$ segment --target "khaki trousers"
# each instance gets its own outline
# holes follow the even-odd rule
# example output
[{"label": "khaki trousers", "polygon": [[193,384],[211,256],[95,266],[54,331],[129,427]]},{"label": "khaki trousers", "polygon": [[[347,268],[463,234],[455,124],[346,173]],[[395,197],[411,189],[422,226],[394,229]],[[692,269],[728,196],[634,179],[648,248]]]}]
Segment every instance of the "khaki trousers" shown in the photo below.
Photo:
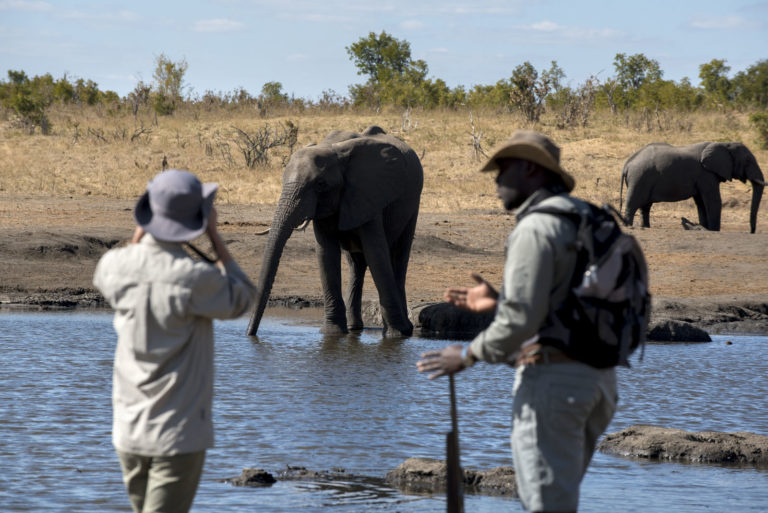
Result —
[{"label": "khaki trousers", "polygon": [[530,511],[577,511],[580,485],[593,455],[598,439],[609,424],[615,412],[618,400],[615,369],[594,369],[582,362],[525,365],[516,369],[512,445],[518,490],[523,507]]},{"label": "khaki trousers", "polygon": [[161,457],[144,456],[118,451],[124,481],[134,513],[187,513],[191,508],[202,472],[205,456],[205,451]]}]

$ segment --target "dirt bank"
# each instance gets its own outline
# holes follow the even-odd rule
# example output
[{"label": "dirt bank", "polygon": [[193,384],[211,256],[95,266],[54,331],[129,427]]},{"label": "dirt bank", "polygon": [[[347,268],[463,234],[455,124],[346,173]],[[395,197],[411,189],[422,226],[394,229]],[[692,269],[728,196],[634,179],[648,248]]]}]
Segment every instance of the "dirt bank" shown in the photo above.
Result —
[{"label": "dirt bank", "polygon": [[[104,307],[91,284],[92,271],[101,253],[131,237],[133,201],[86,197],[17,197],[0,194],[0,308],[46,309]],[[651,229],[632,229],[645,250],[650,267],[655,319],[682,319],[713,333],[768,333],[768,227],[758,227],[758,234],[747,234],[743,226],[724,226],[723,232],[684,231],[678,220],[671,220]],[[513,216],[497,210],[437,214],[426,212],[420,214],[409,270],[407,286],[410,305],[441,300],[443,290],[449,285],[470,284],[468,273],[476,270],[493,283],[500,283],[505,237],[514,224]],[[286,247],[272,293],[273,304],[288,306],[319,306],[321,294],[312,231],[296,232]],[[218,205],[224,238],[245,271],[257,278],[266,239],[256,233],[270,225],[273,205],[222,205]],[[368,275],[364,299],[376,301],[375,289]]]}]

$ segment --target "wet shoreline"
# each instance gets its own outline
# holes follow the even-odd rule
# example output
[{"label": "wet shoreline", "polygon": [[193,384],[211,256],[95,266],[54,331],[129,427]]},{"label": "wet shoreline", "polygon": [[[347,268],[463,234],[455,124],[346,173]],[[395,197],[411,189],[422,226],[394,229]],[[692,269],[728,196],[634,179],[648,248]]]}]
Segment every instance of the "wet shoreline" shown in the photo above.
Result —
[{"label": "wet shoreline", "polygon": [[[671,321],[686,323],[712,334],[755,335],[768,335],[768,300],[761,297],[734,298],[730,295],[698,298],[654,298],[650,325]],[[98,292],[79,287],[45,291],[0,291],[0,311],[57,311],[110,310]],[[268,314],[279,317],[297,317],[303,320],[322,320],[322,299],[297,296],[276,296],[269,299]],[[366,323],[377,324],[378,305],[369,301],[366,308],[367,316]],[[416,312],[424,303],[410,305]]]}]

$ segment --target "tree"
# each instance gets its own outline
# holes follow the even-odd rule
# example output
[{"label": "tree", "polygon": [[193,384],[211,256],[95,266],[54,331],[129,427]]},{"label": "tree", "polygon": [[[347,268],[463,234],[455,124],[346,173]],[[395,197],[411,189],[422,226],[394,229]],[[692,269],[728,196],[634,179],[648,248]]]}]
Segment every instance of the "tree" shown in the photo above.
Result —
[{"label": "tree", "polygon": [[419,105],[426,107],[433,107],[445,102],[448,97],[446,91],[447,87],[443,81],[432,81],[427,79],[428,67],[424,60],[411,60],[410,44],[406,41],[397,39],[383,31],[378,36],[373,32],[345,49],[358,69],[358,75],[368,75],[367,83],[350,86],[350,95],[355,105],[379,106],[383,104],[392,104],[404,107]]},{"label": "tree", "polygon": [[159,114],[172,114],[181,102],[184,85],[184,75],[187,71],[188,65],[184,59],[178,62],[174,62],[162,54],[156,58],[156,66],[153,76],[155,83],[154,105],[155,111]]},{"label": "tree", "polygon": [[742,72],[737,73],[733,80],[734,97],[737,102],[746,105],[752,105],[764,109],[768,108],[768,59],[758,62]]},{"label": "tree", "polygon": [[724,104],[731,100],[731,82],[728,78],[727,75],[731,68],[725,64],[726,60],[714,59],[708,63],[699,66],[699,76],[703,88],[712,101],[718,104]]},{"label": "tree", "polygon": [[133,115],[136,117],[140,108],[144,105],[148,105],[151,97],[151,86],[144,83],[143,80],[139,80],[134,89],[127,95],[126,100],[130,104]]},{"label": "tree", "polygon": [[368,75],[370,80],[375,83],[403,74],[411,65],[411,54],[410,45],[406,40],[400,41],[383,31],[377,36],[374,32],[370,32],[366,38],[362,38],[345,49],[357,68],[359,75]]},{"label": "tree", "polygon": [[266,102],[274,104],[284,103],[288,101],[288,95],[282,92],[282,82],[272,81],[263,84],[261,91],[261,99]]},{"label": "tree", "polygon": [[617,79],[622,86],[627,89],[637,90],[643,83],[650,82],[661,79],[663,74],[657,61],[646,57],[642,54],[636,54],[628,57],[622,53],[615,55],[614,64],[617,74]]},{"label": "tree", "polygon": [[75,82],[73,99],[79,103],[91,106],[97,104],[101,99],[101,93],[96,82],[80,78]]},{"label": "tree", "polygon": [[565,75],[556,62],[552,60],[550,69],[542,71],[541,76],[530,62],[526,61],[514,69],[510,81],[510,102],[519,109],[528,121],[535,122],[539,121],[544,105],[545,100],[552,90],[556,91],[562,89],[561,82]]},{"label": "tree", "polygon": [[639,89],[644,85],[661,80],[663,74],[657,61],[646,57],[642,54],[636,54],[628,57],[623,52],[615,55],[614,66],[617,74],[616,79],[622,90],[624,101],[626,107],[633,107],[638,98]]}]

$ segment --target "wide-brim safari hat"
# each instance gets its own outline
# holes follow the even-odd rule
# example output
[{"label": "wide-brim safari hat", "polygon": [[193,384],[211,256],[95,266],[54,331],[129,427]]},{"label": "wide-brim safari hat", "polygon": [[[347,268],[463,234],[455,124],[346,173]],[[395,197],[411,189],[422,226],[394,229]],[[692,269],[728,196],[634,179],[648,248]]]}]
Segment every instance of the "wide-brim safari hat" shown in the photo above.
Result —
[{"label": "wide-brim safari hat", "polygon": [[533,162],[559,175],[562,179],[568,191],[572,191],[575,185],[575,179],[560,166],[560,148],[544,135],[533,131],[517,131],[507,140],[498,147],[480,170],[484,172],[499,170],[498,160],[505,158],[523,159]]},{"label": "wide-brim safari hat", "polygon": [[183,170],[169,169],[158,174],[149,183],[146,191],[139,199],[134,210],[134,217],[138,225],[158,240],[176,242],[190,241],[198,237],[206,230],[218,185],[214,183],[201,183],[194,174]]}]

